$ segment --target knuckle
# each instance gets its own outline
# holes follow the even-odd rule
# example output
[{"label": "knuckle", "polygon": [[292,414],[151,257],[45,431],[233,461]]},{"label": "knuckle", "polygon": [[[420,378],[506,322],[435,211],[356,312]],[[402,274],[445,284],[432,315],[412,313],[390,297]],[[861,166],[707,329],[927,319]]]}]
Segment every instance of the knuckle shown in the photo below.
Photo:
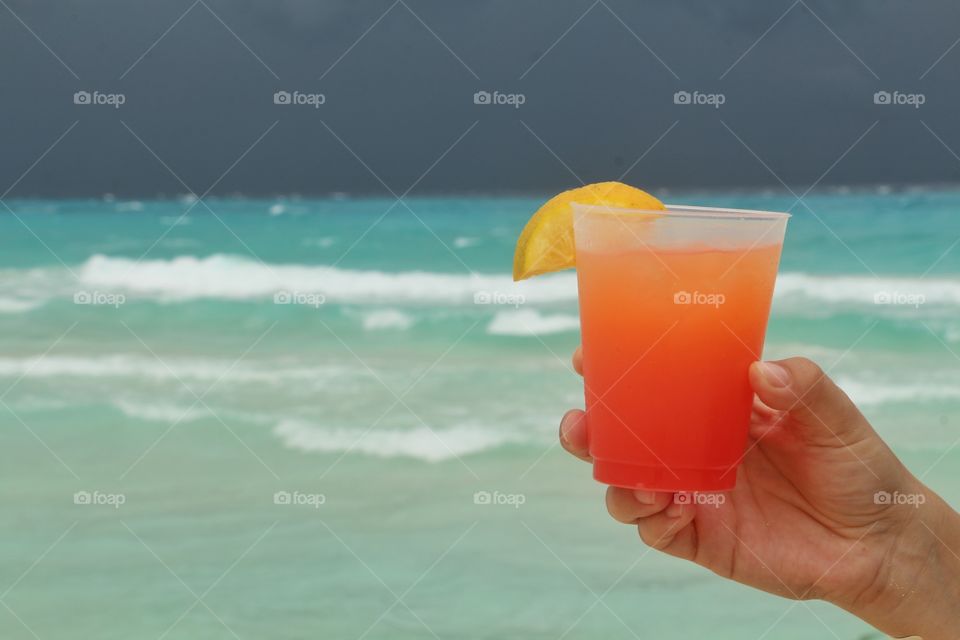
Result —
[{"label": "knuckle", "polygon": [[656,550],[663,550],[670,544],[672,537],[655,531],[651,526],[645,526],[642,522],[638,527],[639,536],[646,545]]},{"label": "knuckle", "polygon": [[818,364],[808,358],[802,357],[795,357],[790,359],[790,365],[793,370],[796,378],[810,385],[818,384],[825,376],[824,372]]}]

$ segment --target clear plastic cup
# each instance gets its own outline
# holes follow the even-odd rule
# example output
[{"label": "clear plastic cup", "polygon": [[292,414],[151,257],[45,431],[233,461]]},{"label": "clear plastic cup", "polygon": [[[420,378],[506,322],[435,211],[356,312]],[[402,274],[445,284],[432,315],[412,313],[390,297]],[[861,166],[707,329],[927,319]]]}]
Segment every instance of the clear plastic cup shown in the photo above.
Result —
[{"label": "clear plastic cup", "polygon": [[760,359],[788,214],[783,213],[670,205],[666,211],[644,211],[574,204],[574,217],[587,421],[596,480],[610,485],[657,491],[684,492],[730,490],[736,483],[736,470],[745,449],[754,394],[748,382],[748,365]]}]

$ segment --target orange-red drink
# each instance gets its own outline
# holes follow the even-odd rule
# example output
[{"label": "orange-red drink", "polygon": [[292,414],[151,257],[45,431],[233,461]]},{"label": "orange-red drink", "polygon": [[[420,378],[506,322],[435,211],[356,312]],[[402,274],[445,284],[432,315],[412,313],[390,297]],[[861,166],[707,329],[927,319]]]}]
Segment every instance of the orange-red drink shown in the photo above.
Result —
[{"label": "orange-red drink", "polygon": [[660,491],[723,491],[735,486],[737,464],[744,453],[753,398],[748,379],[749,364],[760,358],[786,222],[787,214],[670,206],[664,213],[573,205],[587,419],[595,478],[605,484]]}]

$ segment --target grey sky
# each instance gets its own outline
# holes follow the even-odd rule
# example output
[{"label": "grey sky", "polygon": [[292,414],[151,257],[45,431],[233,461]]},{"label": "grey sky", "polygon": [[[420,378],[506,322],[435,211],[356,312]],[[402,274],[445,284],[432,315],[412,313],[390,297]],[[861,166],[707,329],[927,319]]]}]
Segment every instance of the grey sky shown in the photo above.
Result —
[{"label": "grey sky", "polygon": [[[184,191],[249,194],[404,193],[549,191],[587,181],[618,178],[647,187],[780,186],[778,178],[800,191],[825,175],[821,184],[956,182],[960,176],[958,104],[960,5],[949,2],[656,2],[573,0],[407,0],[226,2],[221,0],[62,2],[55,4],[10,0],[0,7],[0,68],[3,88],[0,193],[8,189],[65,131],[70,130],[6,197],[176,194]],[[75,91],[124,94],[122,107],[73,104]],[[277,90],[325,94],[324,105],[275,105]],[[475,91],[524,94],[523,106],[473,104]],[[874,104],[876,91],[923,94],[922,106]],[[673,103],[676,91],[724,95],[721,107]]]}]

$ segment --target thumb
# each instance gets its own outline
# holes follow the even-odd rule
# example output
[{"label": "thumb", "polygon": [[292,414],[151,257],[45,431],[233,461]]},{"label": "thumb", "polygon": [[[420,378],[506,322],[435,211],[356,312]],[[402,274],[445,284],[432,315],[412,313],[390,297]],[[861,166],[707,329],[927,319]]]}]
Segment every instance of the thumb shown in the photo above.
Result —
[{"label": "thumb", "polygon": [[844,442],[864,434],[864,429],[869,428],[865,419],[847,395],[813,362],[805,358],[796,357],[778,361],[752,363],[749,372],[751,385],[761,402],[778,412],[786,412],[793,423],[801,429],[803,435],[812,439],[835,443],[838,437]]}]

